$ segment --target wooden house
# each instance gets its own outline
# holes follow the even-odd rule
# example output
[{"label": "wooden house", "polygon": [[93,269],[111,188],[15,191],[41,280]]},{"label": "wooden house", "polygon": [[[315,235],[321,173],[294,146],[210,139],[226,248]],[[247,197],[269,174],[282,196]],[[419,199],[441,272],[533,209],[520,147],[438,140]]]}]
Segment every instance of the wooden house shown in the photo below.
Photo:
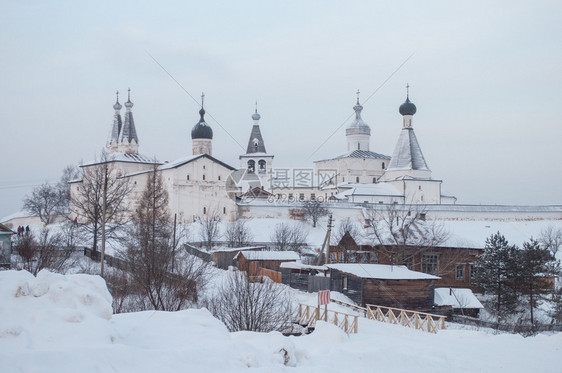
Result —
[{"label": "wooden house", "polygon": [[235,258],[238,262],[238,268],[242,271],[247,272],[250,277],[263,275],[261,274],[259,269],[264,269],[279,272],[279,276],[280,278],[280,264],[286,262],[295,262],[300,259],[299,254],[293,251],[240,251]]},{"label": "wooden house", "polygon": [[[483,253],[485,249],[443,246],[425,247],[421,248],[416,246],[395,247],[386,244],[384,248],[379,246],[367,244],[358,244],[349,233],[346,233],[337,245],[329,246],[328,263],[359,263],[382,264],[404,264],[411,270],[439,276],[440,278],[435,285],[441,287],[468,288],[476,290],[472,283],[475,275],[474,263],[479,255]],[[403,250],[408,258],[407,263],[396,263],[393,256],[393,250]]]},{"label": "wooden house", "polygon": [[243,247],[237,248],[223,247],[217,248],[213,250],[211,256],[211,260],[215,263],[217,267],[226,270],[230,266],[236,266],[236,260],[234,259],[240,251],[262,251],[266,247],[260,246],[254,247]]},{"label": "wooden house", "polygon": [[341,292],[357,303],[363,306],[367,304],[421,311],[432,311],[434,304],[434,294],[435,282],[441,278],[436,276],[410,270],[404,266],[395,266],[376,264],[344,264],[328,264],[327,266],[330,270],[331,290]]}]

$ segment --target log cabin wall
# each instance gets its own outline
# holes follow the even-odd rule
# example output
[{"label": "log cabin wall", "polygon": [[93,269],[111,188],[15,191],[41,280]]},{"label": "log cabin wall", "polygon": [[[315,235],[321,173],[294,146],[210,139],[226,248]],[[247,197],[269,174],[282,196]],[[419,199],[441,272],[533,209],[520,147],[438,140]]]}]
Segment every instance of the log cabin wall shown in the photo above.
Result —
[{"label": "log cabin wall", "polygon": [[384,305],[384,306],[423,311],[431,311],[434,304],[434,280],[393,280],[371,279],[364,279],[363,294],[363,300],[365,304]]}]

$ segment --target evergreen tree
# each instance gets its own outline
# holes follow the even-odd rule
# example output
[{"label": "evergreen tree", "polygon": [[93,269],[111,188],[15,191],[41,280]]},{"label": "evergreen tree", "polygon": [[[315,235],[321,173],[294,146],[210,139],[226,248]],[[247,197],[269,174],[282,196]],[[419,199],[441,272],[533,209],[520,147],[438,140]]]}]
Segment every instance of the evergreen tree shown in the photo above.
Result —
[{"label": "evergreen tree", "polygon": [[529,300],[530,318],[531,323],[534,323],[534,309],[540,305],[544,299],[546,295],[552,293],[553,285],[550,280],[560,272],[559,263],[547,248],[543,248],[538,241],[532,239],[528,242],[523,243],[523,248],[521,252],[521,263],[520,261],[521,270],[518,280],[518,287],[522,295],[527,296]]},{"label": "evergreen tree", "polygon": [[496,314],[498,321],[505,316],[515,313],[518,301],[517,281],[520,270],[520,251],[515,245],[510,245],[503,235],[502,236],[499,232],[490,236],[486,241],[485,250],[484,254],[479,257],[477,261],[476,285],[487,295],[492,296],[490,307],[492,312]]}]

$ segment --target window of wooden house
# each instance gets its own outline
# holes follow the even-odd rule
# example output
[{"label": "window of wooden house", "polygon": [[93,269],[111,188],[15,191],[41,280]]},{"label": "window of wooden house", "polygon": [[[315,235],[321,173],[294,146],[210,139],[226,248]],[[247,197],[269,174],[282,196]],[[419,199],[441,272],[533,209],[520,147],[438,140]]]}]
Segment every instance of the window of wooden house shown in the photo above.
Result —
[{"label": "window of wooden house", "polygon": [[361,253],[360,256],[359,262],[362,263],[368,263],[367,254],[368,253]]},{"label": "window of wooden house", "polygon": [[374,264],[378,263],[378,261],[377,254],[375,252],[371,252],[369,256],[370,257],[369,260],[370,258],[370,263]]},{"label": "window of wooden house", "polygon": [[436,254],[424,254],[422,257],[422,272],[434,275],[437,275],[438,271],[438,255]]},{"label": "window of wooden house", "polygon": [[348,262],[351,263],[356,263],[357,261],[357,254],[355,253],[349,253],[348,256]]},{"label": "window of wooden house", "polygon": [[345,290],[347,290],[348,286],[348,277],[346,276],[345,275],[342,279],[342,288]]},{"label": "window of wooden house", "polygon": [[345,256],[343,252],[340,252],[339,255],[339,261],[340,263],[344,263],[345,261]]},{"label": "window of wooden house", "polygon": [[336,253],[331,253],[330,256],[330,262],[332,263],[336,263],[337,261],[337,257]]},{"label": "window of wooden house", "polygon": [[458,280],[463,281],[465,276],[464,273],[464,264],[457,264],[456,267],[456,272],[455,270],[456,276],[455,275],[456,280]]},{"label": "window of wooden house", "polygon": [[473,281],[475,280],[476,276],[476,266],[472,265],[470,265],[470,280]]}]

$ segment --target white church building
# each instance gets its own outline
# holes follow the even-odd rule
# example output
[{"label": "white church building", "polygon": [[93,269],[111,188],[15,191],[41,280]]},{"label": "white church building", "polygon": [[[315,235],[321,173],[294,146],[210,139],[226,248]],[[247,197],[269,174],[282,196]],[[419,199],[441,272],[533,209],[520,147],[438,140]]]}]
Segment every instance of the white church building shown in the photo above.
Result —
[{"label": "white church building", "polygon": [[[456,198],[442,192],[442,180],[433,177],[414,131],[413,118],[417,110],[406,91],[406,101],[400,105],[398,110],[402,117],[402,129],[391,157],[370,150],[371,129],[361,116],[363,108],[359,101],[359,93],[354,108],[355,116],[346,129],[347,148],[345,153],[326,159],[315,161],[309,175],[305,175],[309,183],[298,183],[293,174],[274,168],[274,153],[268,152],[259,125],[261,117],[256,108],[252,116],[253,124],[249,137],[246,153],[239,156],[239,169],[212,156],[213,129],[205,120],[204,94],[201,101],[200,118],[191,130],[192,154],[169,162],[161,162],[139,153],[139,140],[133,116],[130,89],[123,120],[119,98],[113,106],[114,114],[111,135],[106,145],[106,156],[104,160],[81,165],[85,173],[91,167],[110,165],[111,177],[126,179],[133,189],[127,200],[129,211],[134,211],[134,205],[145,188],[148,174],[157,170],[161,175],[169,196],[169,210],[184,222],[192,222],[211,214],[229,222],[241,218],[292,218],[292,212],[308,200],[324,201],[336,217],[362,218],[362,210],[366,205],[383,206],[391,204],[424,206],[433,219],[562,219],[562,209],[558,206],[476,206],[456,204]],[[83,187],[84,179],[71,182],[71,193],[75,194]]]}]

